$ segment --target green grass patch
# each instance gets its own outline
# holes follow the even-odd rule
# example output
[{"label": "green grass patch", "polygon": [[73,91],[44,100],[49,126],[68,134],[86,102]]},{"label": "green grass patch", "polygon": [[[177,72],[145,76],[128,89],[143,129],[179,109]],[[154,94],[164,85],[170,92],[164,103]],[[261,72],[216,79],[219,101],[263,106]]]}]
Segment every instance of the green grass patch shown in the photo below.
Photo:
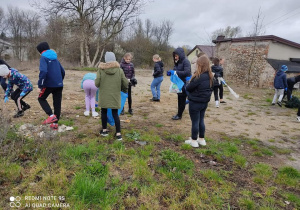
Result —
[{"label": "green grass patch", "polygon": [[74,123],[73,119],[60,119],[58,123],[60,125],[73,126],[74,124]]},{"label": "green grass patch", "polygon": [[257,165],[256,163],[252,169],[252,170],[255,174],[253,181],[257,183],[258,184],[265,184],[266,181],[270,180],[273,174],[272,167],[270,165],[262,163],[258,163]]},{"label": "green grass patch", "polygon": [[300,172],[296,169],[292,167],[288,166],[284,167],[279,168],[278,173],[276,177],[276,183],[277,183],[288,186],[295,187],[299,189],[300,189],[299,185],[300,183]]}]

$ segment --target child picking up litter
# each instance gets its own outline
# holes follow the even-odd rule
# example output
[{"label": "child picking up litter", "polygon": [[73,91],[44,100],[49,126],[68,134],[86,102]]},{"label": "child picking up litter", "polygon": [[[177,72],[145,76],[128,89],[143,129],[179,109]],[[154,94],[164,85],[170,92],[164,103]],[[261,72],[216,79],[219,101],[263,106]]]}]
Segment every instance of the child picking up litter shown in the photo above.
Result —
[{"label": "child picking up litter", "polygon": [[[17,106],[18,111],[17,112],[14,116],[15,119],[24,115],[24,111],[30,108],[30,105],[29,105],[22,100],[33,90],[33,87],[29,79],[24,75],[18,72],[16,69],[12,68],[9,69],[5,64],[2,65],[0,65],[0,76],[8,79],[8,82],[6,90],[5,95],[4,101],[5,103],[9,101],[9,95],[14,100]],[[14,84],[15,85],[19,86],[18,87],[15,91],[12,92]]]}]

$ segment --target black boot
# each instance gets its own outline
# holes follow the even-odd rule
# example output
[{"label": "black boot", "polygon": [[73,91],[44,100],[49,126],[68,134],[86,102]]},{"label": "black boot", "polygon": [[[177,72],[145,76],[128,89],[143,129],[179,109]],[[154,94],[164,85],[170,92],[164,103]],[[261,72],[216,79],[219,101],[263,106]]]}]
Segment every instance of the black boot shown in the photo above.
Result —
[{"label": "black boot", "polygon": [[14,118],[22,117],[24,115],[24,111],[22,110],[20,111],[18,111],[14,116]]},{"label": "black boot", "polygon": [[25,104],[22,108],[23,111],[25,111],[31,108],[29,104]]},{"label": "black boot", "polygon": [[128,111],[130,115],[133,115],[133,111],[134,110],[130,109]]}]

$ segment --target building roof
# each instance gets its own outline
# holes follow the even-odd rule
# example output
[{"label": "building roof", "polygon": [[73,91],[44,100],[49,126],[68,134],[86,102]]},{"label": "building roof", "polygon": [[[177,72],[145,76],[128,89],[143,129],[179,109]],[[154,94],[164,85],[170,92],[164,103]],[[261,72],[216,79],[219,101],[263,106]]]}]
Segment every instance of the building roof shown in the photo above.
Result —
[{"label": "building roof", "polygon": [[264,36],[244,37],[236,38],[225,38],[225,36],[218,36],[216,40],[212,40],[212,42],[216,44],[222,42],[229,42],[227,41],[234,42],[238,42],[255,41],[270,41],[277,42],[300,49],[300,44],[295,42],[290,41],[273,35],[266,35]]},{"label": "building roof", "polygon": [[266,59],[269,64],[275,69],[278,70],[280,69],[282,65],[286,65],[288,68],[287,74],[288,73],[300,73],[300,64],[299,62],[295,62],[284,60],[268,59]]},{"label": "building roof", "polygon": [[198,49],[202,52],[206,54],[209,57],[214,57],[215,51],[215,46],[209,45],[197,45],[186,55],[189,56],[196,48]]}]

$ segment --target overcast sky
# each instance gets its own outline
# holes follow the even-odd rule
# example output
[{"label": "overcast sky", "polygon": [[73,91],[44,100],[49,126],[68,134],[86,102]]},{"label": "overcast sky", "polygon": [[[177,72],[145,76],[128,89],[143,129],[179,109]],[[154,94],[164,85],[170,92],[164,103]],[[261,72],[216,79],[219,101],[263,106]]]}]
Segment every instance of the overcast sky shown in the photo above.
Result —
[{"label": "overcast sky", "polygon": [[[209,44],[209,37],[213,31],[228,26],[234,27],[239,26],[242,28],[242,35],[246,36],[249,32],[253,31],[253,20],[257,15],[260,8],[264,18],[263,23],[265,26],[265,34],[278,36],[295,42],[300,43],[300,0],[150,0],[140,17],[143,19],[150,19],[158,24],[163,20],[169,20],[173,22],[173,33],[171,37],[170,44],[176,47],[186,45],[193,47],[197,44]],[[0,0],[1,6],[6,10],[7,5],[12,4],[22,9],[30,9],[30,0]]]}]

